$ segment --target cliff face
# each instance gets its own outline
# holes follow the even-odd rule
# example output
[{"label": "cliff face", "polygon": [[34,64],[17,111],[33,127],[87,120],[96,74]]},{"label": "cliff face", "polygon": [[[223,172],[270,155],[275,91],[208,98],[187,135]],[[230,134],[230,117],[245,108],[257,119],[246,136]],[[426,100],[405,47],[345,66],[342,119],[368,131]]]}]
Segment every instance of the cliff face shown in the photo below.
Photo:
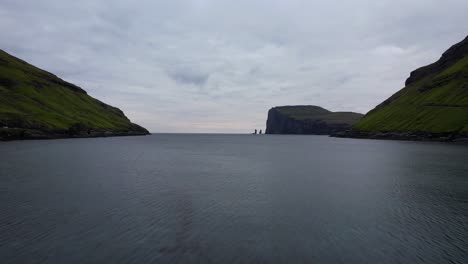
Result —
[{"label": "cliff face", "polygon": [[448,49],[437,62],[413,71],[406,82],[406,86],[365,115],[363,119],[354,125],[352,130],[341,135],[353,137],[428,140],[461,140],[468,137],[468,37],[462,41]]},{"label": "cliff face", "polygon": [[282,106],[270,109],[268,113],[267,125],[266,130],[266,134],[305,134],[328,135],[348,129],[364,115],[356,113],[348,112],[332,112],[317,106]]},{"label": "cliff face", "polygon": [[405,81],[405,86],[408,86],[430,76],[441,72],[453,65],[467,56],[468,56],[468,35],[464,40],[450,47],[447,51],[443,53],[440,59],[436,62],[426,66],[417,69],[411,72],[410,77]]},{"label": "cliff face", "polygon": [[144,135],[149,134],[146,129],[130,122],[121,110],[106,104],[90,96],[81,88],[65,81],[50,73],[33,66],[0,50],[0,140],[21,139],[50,138],[138,135]]}]

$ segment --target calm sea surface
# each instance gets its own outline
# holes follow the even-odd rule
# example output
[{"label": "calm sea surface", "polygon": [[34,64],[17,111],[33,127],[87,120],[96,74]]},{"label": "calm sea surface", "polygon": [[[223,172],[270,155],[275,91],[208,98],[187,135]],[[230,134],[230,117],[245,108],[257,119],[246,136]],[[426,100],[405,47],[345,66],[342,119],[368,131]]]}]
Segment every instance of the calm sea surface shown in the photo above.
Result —
[{"label": "calm sea surface", "polygon": [[468,263],[468,145],[410,142],[341,139],[318,136],[189,135],[156,134],[148,137],[132,137],[11,142],[0,143],[0,263],[7,263],[314,263]]}]

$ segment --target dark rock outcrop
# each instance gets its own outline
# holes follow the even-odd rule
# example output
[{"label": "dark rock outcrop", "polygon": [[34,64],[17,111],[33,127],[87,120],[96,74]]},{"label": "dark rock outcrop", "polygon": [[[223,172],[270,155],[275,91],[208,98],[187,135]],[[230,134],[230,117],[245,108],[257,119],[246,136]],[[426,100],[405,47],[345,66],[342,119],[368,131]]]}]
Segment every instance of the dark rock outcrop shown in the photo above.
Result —
[{"label": "dark rock outcrop", "polygon": [[407,86],[420,80],[435,73],[438,73],[451,66],[468,55],[468,35],[464,40],[454,45],[445,52],[443,54],[440,59],[436,62],[426,66],[417,69],[411,72],[410,77],[406,80],[405,85]]},{"label": "dark rock outcrop", "polygon": [[266,131],[266,134],[303,134],[328,135],[349,129],[356,122],[363,116],[362,114],[350,112],[332,112],[317,106],[281,106],[279,107],[275,107],[269,110],[268,115]]}]

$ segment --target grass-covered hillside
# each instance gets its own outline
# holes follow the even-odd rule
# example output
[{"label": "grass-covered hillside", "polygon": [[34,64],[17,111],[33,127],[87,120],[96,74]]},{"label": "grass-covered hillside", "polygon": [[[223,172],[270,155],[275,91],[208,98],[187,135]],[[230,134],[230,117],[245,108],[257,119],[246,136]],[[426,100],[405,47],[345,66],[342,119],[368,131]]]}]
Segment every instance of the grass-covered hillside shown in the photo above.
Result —
[{"label": "grass-covered hillside", "polygon": [[363,119],[354,125],[355,130],[366,132],[392,132],[415,133],[452,134],[468,134],[468,38],[453,46],[443,54],[439,61],[412,72],[410,77],[406,82],[406,86],[367,114]]},{"label": "grass-covered hillside", "polygon": [[102,135],[147,134],[146,129],[130,122],[123,112],[117,108],[107,105],[91,97],[82,89],[61,79],[54,75],[31,65],[0,50],[0,138],[41,138],[73,136],[95,136]]},{"label": "grass-covered hillside", "polygon": [[272,108],[268,113],[268,116],[266,132],[268,134],[330,134],[350,128],[354,124],[363,116],[362,114],[350,112],[332,112],[318,106],[308,105],[301,105],[297,106],[281,106]]}]

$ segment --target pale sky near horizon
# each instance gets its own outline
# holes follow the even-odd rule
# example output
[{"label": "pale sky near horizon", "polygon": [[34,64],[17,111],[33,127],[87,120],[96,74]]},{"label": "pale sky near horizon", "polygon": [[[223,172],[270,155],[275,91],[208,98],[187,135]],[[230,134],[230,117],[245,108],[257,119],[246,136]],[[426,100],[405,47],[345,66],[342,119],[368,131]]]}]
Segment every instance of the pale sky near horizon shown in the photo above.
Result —
[{"label": "pale sky near horizon", "polygon": [[0,0],[0,48],[83,88],[92,96],[123,110],[130,119],[154,132],[200,132],[247,133],[257,129],[264,129],[268,110],[277,105],[318,105],[333,111],[352,111],[365,113],[404,86],[404,82],[412,70],[437,60],[445,50],[468,35],[468,0],[360,0],[350,1],[248,0],[173,0],[163,1],[147,0],[133,1],[111,0]]}]

